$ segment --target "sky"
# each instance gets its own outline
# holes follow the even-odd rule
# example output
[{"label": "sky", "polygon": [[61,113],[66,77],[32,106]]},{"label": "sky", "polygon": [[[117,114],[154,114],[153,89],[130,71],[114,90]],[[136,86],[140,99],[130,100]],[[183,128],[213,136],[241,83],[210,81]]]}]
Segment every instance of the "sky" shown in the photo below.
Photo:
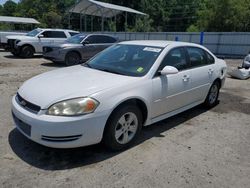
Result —
[{"label": "sky", "polygon": [[[2,5],[8,0],[0,0],[0,5]],[[14,2],[18,2],[20,0],[13,0]]]}]

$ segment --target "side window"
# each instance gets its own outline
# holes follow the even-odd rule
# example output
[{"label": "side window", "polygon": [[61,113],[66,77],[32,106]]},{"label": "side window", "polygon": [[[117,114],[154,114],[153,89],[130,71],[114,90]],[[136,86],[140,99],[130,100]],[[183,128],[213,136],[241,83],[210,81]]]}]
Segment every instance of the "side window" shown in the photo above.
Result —
[{"label": "side window", "polygon": [[42,33],[44,36],[44,38],[67,38],[64,32],[62,31],[45,31]]},{"label": "side window", "polygon": [[102,36],[102,43],[115,43],[116,41],[116,39],[112,37],[106,36]]},{"label": "side window", "polygon": [[85,41],[88,41],[90,45],[91,44],[95,44],[98,43],[98,40],[96,36],[94,35],[89,36],[88,39],[87,37]]},{"label": "side window", "polygon": [[62,31],[51,31],[51,37],[49,38],[67,38],[64,32]]},{"label": "side window", "polygon": [[207,57],[206,52],[202,49],[194,47],[187,47],[187,51],[189,56],[191,67],[197,67],[207,65]]},{"label": "side window", "polygon": [[207,63],[210,64],[214,64],[215,62],[215,61],[214,57],[207,52],[206,51],[207,57]]},{"label": "side window", "polygon": [[44,35],[44,38],[52,38],[49,36],[51,36],[50,32],[51,34],[51,31],[44,31],[44,32],[40,34]]},{"label": "side window", "polygon": [[159,70],[161,70],[166,66],[172,66],[176,68],[180,71],[188,68],[188,64],[186,60],[186,57],[184,48],[180,47],[182,48],[176,48],[172,50],[166,55],[161,64]]}]

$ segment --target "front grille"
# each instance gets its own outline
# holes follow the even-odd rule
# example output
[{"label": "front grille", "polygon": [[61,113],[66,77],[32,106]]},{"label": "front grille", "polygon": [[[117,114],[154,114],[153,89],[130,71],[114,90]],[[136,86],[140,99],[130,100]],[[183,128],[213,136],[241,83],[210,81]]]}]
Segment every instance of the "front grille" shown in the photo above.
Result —
[{"label": "front grille", "polygon": [[24,99],[17,93],[16,98],[17,103],[25,109],[31,112],[36,114],[40,111],[41,107],[29,102]]},{"label": "front grille", "polygon": [[31,136],[31,126],[27,124],[21,120],[17,118],[14,114],[13,112],[12,115],[15,123],[18,128],[22,130],[22,132],[26,134],[27,136]]},{"label": "front grille", "polygon": [[13,50],[15,46],[15,39],[8,39],[7,42],[10,50]]},{"label": "front grille", "polygon": [[49,47],[43,47],[43,53],[47,53],[53,51],[53,48]]},{"label": "front grille", "polygon": [[41,139],[45,141],[56,142],[67,142],[74,141],[80,138],[82,135],[78,135],[66,136],[54,137],[56,136],[46,136],[42,135]]}]

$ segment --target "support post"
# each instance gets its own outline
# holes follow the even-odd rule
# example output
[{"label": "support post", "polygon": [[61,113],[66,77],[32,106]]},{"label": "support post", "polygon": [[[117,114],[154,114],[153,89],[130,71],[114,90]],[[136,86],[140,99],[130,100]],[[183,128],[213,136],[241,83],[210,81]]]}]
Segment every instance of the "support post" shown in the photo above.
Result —
[{"label": "support post", "polygon": [[104,30],[104,18],[102,14],[102,18],[101,29],[102,33]]},{"label": "support post", "polygon": [[69,24],[71,24],[70,20],[71,22],[71,13],[69,13],[68,22],[68,29],[71,29],[71,25]]},{"label": "support post", "polygon": [[204,32],[201,32],[200,35],[200,45],[203,45],[204,41]]},{"label": "support post", "polygon": [[91,16],[91,32],[93,32],[93,16]]},{"label": "support post", "polygon": [[80,32],[82,32],[82,14],[80,12]]},{"label": "support post", "polygon": [[125,32],[127,32],[127,12],[125,12]]},{"label": "support post", "polygon": [[84,20],[84,29],[86,33],[87,31],[87,15],[85,13]]}]

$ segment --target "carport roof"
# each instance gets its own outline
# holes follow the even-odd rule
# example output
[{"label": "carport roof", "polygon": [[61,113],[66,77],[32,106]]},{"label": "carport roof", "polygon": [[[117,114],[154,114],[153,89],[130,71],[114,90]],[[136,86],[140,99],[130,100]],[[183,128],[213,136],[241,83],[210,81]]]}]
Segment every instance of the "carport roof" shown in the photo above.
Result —
[{"label": "carport roof", "polygon": [[80,1],[70,8],[69,12],[74,13],[84,14],[93,16],[97,16],[109,18],[113,17],[123,12],[127,12],[137,14],[144,15],[148,15],[144,13],[127,7],[102,2],[93,0],[80,0]]},{"label": "carport roof", "polygon": [[0,16],[0,22],[13,23],[28,24],[39,24],[41,23],[36,20],[32,18],[18,17],[1,16]]}]

